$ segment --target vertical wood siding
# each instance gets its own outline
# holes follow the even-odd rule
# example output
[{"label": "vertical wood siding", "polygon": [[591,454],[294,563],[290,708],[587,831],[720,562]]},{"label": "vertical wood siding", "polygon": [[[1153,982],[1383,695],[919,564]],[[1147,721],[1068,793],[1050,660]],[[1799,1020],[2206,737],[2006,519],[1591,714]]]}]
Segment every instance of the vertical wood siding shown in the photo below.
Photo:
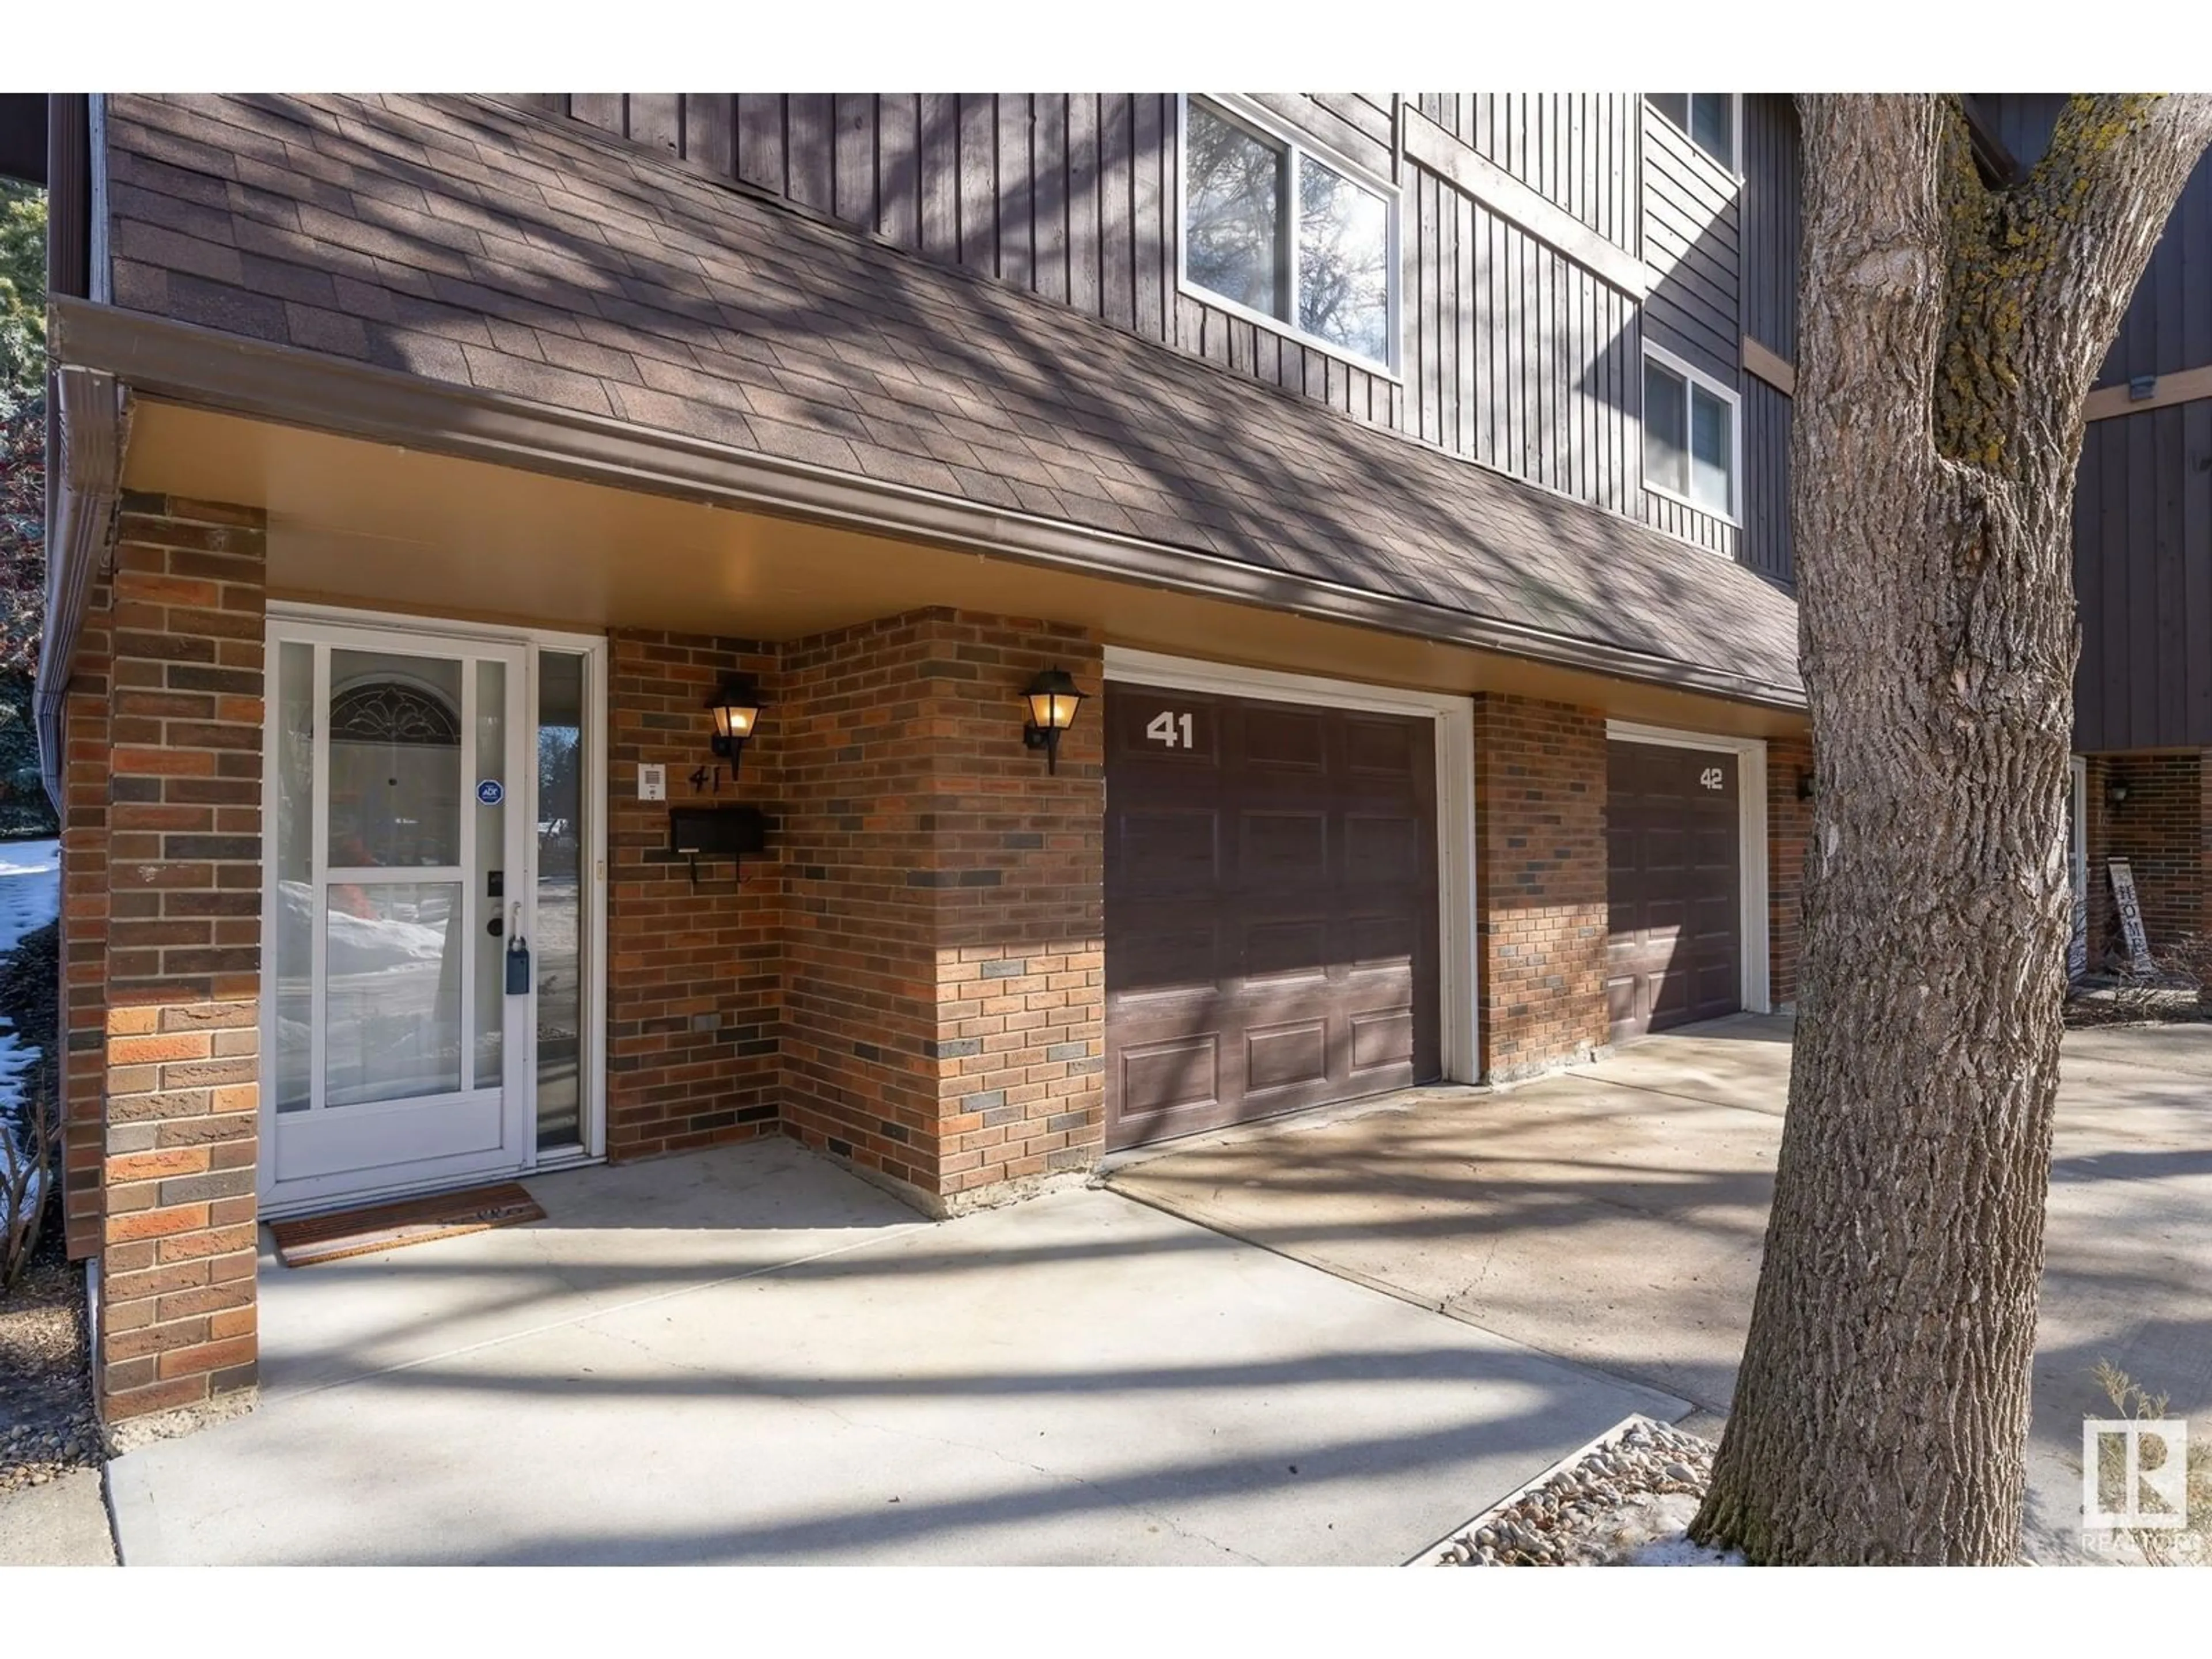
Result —
[{"label": "vertical wood siding", "polygon": [[1638,252],[1641,228],[1638,191],[1641,163],[1640,99],[1634,94],[1511,94],[1432,93],[1407,94],[1425,114],[1471,149],[1575,216],[1581,222],[1631,253]]},{"label": "vertical wood siding", "polygon": [[1741,198],[1742,279],[1742,331],[1786,360],[1795,362],[1797,253],[1802,212],[1799,131],[1793,103],[1787,94],[1747,94],[1743,100],[1745,175]]},{"label": "vertical wood siding", "polygon": [[1647,106],[1644,119],[1644,254],[1658,279],[1646,307],[1646,326],[1654,340],[1731,386],[1737,377],[1741,333],[1740,191],[1736,181],[1711,161],[1668,121]]},{"label": "vertical wood siding", "polygon": [[[2163,747],[2212,747],[2212,401],[2203,400],[2088,422],[2075,484],[2074,568],[2083,643],[2075,685],[2076,747],[2089,751]],[[2168,222],[2098,378],[2100,386],[2212,364],[2212,161],[2199,163]],[[1980,105],[2015,158],[2030,167],[2041,158],[2065,100],[2054,94],[1984,96]]]},{"label": "vertical wood siding", "polygon": [[2199,401],[2088,423],[2075,496],[2075,580],[2084,635],[2076,684],[2076,744],[2084,750],[2212,746],[2212,401]]},{"label": "vertical wood siding", "polygon": [[1795,588],[1790,494],[1790,398],[1747,372],[1742,376],[1744,432],[1742,450],[1744,506],[1741,555],[1745,564],[1781,586]]},{"label": "vertical wood siding", "polygon": [[[795,202],[918,253],[1030,289],[1130,331],[1655,526],[1702,547],[1734,556],[1734,528],[1641,489],[1641,338],[1645,321],[1632,298],[1397,153],[1394,94],[1262,94],[1256,100],[1320,143],[1401,185],[1401,380],[1362,368],[1182,293],[1179,289],[1177,107],[1173,94],[550,94],[547,106]],[[1681,141],[1654,203],[1645,118],[1637,94],[1409,94],[1446,131],[1620,247],[1664,258],[1654,336],[1734,382],[1737,216],[1734,186]]]},{"label": "vertical wood siding", "polygon": [[[1796,305],[1802,201],[1799,133],[1794,106],[1787,94],[1747,94],[1742,100],[1741,282],[1742,332],[1794,364],[1796,339]],[[1741,556],[1748,566],[1785,586],[1795,586],[1789,499],[1790,399],[1747,371],[1739,377],[1743,393],[1743,524]]]}]

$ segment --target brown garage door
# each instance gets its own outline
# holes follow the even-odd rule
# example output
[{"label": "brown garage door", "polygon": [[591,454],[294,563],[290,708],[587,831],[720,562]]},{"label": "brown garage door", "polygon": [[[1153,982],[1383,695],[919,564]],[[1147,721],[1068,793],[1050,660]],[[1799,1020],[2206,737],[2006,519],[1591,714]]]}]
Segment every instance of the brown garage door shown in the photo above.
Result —
[{"label": "brown garage door", "polygon": [[1613,1040],[1736,1012],[1741,1006],[1739,781],[1738,757],[1727,753],[1615,741],[1609,744],[1607,821],[1609,921],[1607,991]]},{"label": "brown garage door", "polygon": [[1433,726],[1425,720],[1109,684],[1106,694],[1109,754],[1105,896],[1109,1146],[1124,1146],[1436,1079],[1441,1073]]}]

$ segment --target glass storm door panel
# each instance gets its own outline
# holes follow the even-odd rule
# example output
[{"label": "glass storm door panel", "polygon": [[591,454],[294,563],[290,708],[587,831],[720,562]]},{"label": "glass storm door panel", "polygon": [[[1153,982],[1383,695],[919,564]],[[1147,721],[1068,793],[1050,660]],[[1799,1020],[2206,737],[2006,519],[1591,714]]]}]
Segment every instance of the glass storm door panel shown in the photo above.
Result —
[{"label": "glass storm door panel", "polygon": [[407,1186],[522,1164],[529,1118],[532,994],[509,994],[505,970],[508,938],[533,931],[528,732],[524,654],[518,647],[308,623],[273,624],[265,1018],[273,1085],[270,1195],[279,1202]]}]

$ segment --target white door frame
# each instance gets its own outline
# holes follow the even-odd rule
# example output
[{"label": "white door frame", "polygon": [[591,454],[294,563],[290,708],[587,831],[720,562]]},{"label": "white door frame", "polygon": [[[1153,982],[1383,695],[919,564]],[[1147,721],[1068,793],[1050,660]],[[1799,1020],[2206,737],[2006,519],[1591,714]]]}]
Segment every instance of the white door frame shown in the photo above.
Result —
[{"label": "white door frame", "polygon": [[1475,951],[1476,929],[1474,722],[1472,700],[1465,696],[1404,690],[1328,678],[1231,665],[1109,645],[1104,652],[1104,678],[1111,683],[1150,685],[1170,690],[1427,718],[1433,720],[1437,797],[1442,1066],[1448,1081],[1479,1081],[1479,1001]]},{"label": "white door frame", "polygon": [[[533,734],[539,701],[537,652],[542,648],[573,653],[586,658],[585,708],[588,769],[583,791],[586,953],[592,968],[580,1008],[586,1036],[580,1092],[580,1153],[554,1155],[545,1168],[603,1158],[605,1131],[607,831],[610,799],[604,784],[608,740],[609,653],[605,635],[527,627],[510,627],[293,601],[270,601],[267,618],[292,639],[316,632],[357,630],[420,641],[426,648],[439,644],[520,647],[522,654],[521,700],[526,718],[520,725]],[[304,1182],[284,1183],[298,1193],[276,1191],[275,1178],[275,1091],[265,1078],[260,1091],[258,1189],[263,1215],[280,1215],[330,1201]],[[526,744],[514,799],[525,816],[526,858],[520,886],[528,930],[535,928],[538,781],[533,739]],[[271,886],[264,866],[260,1051],[264,1069],[274,1053],[275,989],[268,970]],[[274,830],[276,700],[271,696],[265,713],[263,815],[264,838]],[[452,1176],[433,1177],[384,1187],[347,1189],[347,1198],[394,1196],[451,1184]],[[525,1099],[534,1106],[536,1035],[534,1026],[507,1048],[526,1055]],[[540,1168],[532,1113],[522,1135],[517,1169]]]},{"label": "white door frame", "polygon": [[1732,737],[1646,726],[1625,720],[1607,720],[1607,740],[1735,755],[1739,759],[1740,924],[1742,958],[1740,975],[1744,1010],[1761,1013],[1771,1012],[1766,782],[1768,746],[1765,738]]}]

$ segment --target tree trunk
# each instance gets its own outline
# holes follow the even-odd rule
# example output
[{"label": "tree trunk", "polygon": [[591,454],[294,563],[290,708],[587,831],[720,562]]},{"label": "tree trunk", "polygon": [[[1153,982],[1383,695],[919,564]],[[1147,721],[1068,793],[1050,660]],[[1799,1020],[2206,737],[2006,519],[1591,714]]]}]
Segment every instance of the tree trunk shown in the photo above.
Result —
[{"label": "tree trunk", "polygon": [[2169,210],[2212,130],[2212,100],[2076,98],[2033,177],[2002,192],[1979,182],[1956,100],[1923,96],[1803,99],[1807,178],[1792,461],[1802,663],[1816,741],[1815,817],[1806,875],[1802,988],[1789,1107],[1752,1328],[1711,1484],[1692,1536],[1768,1563],[2002,1563],[2016,1558],[2069,913],[2065,822],[2076,643],[2069,530],[2084,397]]}]

